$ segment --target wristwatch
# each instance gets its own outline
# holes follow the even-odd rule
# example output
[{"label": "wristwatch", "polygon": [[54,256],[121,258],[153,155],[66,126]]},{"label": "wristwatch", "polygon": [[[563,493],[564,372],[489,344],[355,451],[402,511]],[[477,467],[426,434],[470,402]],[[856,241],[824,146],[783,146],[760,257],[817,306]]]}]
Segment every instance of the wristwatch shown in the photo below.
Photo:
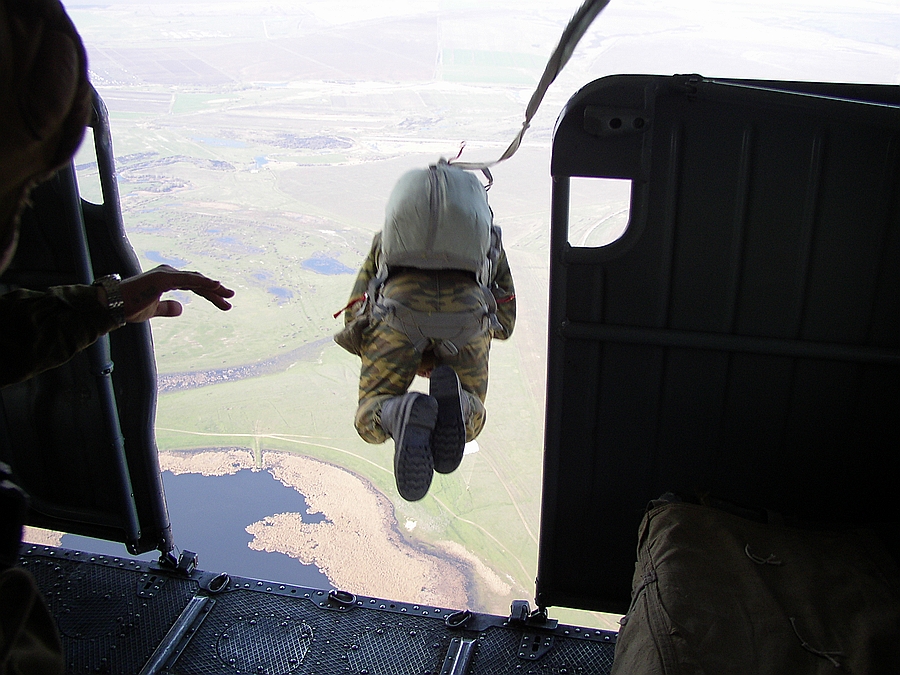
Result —
[{"label": "wristwatch", "polygon": [[92,285],[103,287],[106,295],[107,307],[111,317],[119,328],[126,324],[124,302],[120,289],[121,277],[117,274],[111,274],[95,280]]}]

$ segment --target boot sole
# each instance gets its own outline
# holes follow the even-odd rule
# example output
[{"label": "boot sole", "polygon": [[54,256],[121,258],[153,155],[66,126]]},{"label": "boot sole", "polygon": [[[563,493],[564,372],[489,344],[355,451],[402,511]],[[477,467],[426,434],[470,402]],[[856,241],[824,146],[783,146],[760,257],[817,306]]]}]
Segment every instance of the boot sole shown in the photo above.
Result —
[{"label": "boot sole", "polygon": [[462,461],[466,439],[466,430],[461,407],[461,399],[462,393],[458,377],[450,366],[440,366],[432,371],[430,382],[430,393],[438,402],[437,420],[431,438],[431,447],[433,455],[434,470],[439,473],[447,474],[456,470]]},{"label": "boot sole", "polygon": [[408,501],[418,501],[426,495],[432,482],[434,466],[430,443],[431,433],[434,427],[438,413],[438,404],[432,397],[421,394],[410,400],[403,409],[401,431],[395,442],[394,472],[397,488],[402,498]]}]

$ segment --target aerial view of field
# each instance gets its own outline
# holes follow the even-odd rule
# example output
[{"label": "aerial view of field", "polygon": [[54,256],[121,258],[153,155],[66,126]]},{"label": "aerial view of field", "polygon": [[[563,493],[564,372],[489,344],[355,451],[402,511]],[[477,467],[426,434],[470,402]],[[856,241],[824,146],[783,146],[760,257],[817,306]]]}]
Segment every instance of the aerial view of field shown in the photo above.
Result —
[{"label": "aerial view of field", "polygon": [[[349,591],[506,614],[511,600],[533,598],[540,522],[550,211],[550,144],[554,120],[570,95],[595,78],[618,72],[689,72],[736,77],[800,77],[790,68],[809,61],[807,79],[851,79],[864,66],[871,81],[898,81],[897,59],[878,57],[891,43],[892,30],[854,24],[852,9],[818,25],[803,14],[772,29],[773,44],[733,44],[749,25],[766,26],[765,6],[735,3],[722,21],[703,21],[664,3],[613,3],[597,20],[548,94],[519,151],[511,160],[496,167],[489,197],[515,277],[519,319],[512,339],[492,344],[487,425],[454,474],[436,476],[429,494],[418,503],[404,502],[397,493],[392,476],[393,443],[367,445],[353,429],[359,361],[332,342],[356,272],[383,220],[386,199],[400,174],[462,151],[468,161],[492,161],[507,147],[523,121],[524,109],[566,22],[580,3],[510,1],[370,2],[359,0],[300,2],[72,2],[65,3],[87,46],[91,78],[109,110],[123,214],[128,236],[144,269],[164,263],[210,275],[236,291],[233,310],[225,314],[182,292],[184,316],[152,323],[159,378],[157,437],[163,467],[173,471],[218,473],[245,468],[265,469],[302,492],[327,518],[321,526],[301,526],[286,513],[249,525],[254,545],[313,562]],[[629,183],[574,184],[570,239],[574,245],[598,246],[618,236],[627,222]],[[77,156],[79,182],[86,199],[100,199],[90,142]],[[417,599],[407,586],[370,582],[366,568],[396,569],[425,593]],[[843,58],[827,70],[810,57],[811,47],[842,50]],[[611,627],[609,618],[552,611],[559,618]],[[367,543],[356,573],[347,563],[354,538]],[[172,513],[175,540],[188,538]],[[864,27],[869,47],[857,44]]]}]

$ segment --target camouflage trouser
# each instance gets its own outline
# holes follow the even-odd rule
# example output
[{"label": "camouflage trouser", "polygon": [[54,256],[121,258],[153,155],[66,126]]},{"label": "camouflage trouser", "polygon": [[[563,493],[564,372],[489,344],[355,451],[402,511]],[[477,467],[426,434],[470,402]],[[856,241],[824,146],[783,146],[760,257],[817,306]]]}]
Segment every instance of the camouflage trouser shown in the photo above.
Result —
[{"label": "camouflage trouser", "polygon": [[[403,395],[407,391],[422,363],[423,357],[406,334],[384,322],[373,321],[364,333],[358,407],[354,424],[361,438],[370,443],[381,443],[390,438],[380,425],[381,406],[387,398]],[[458,312],[480,306],[482,292],[474,281],[456,272],[421,272],[417,271],[387,280],[382,293],[418,311]],[[446,364],[456,371],[468,402],[469,415],[466,421],[466,440],[470,441],[477,437],[485,423],[486,413],[483,403],[488,387],[488,362],[491,338],[490,333],[486,332],[469,341],[466,345],[457,345],[460,353],[445,358],[426,349],[426,358],[434,357],[434,366]]]}]

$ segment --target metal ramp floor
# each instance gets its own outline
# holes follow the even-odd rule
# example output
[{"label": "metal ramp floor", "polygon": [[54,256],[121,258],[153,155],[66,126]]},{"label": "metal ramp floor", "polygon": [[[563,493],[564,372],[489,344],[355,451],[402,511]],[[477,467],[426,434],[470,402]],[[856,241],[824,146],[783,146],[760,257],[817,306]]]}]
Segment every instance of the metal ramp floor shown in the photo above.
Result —
[{"label": "metal ramp floor", "polygon": [[514,674],[523,675],[604,675],[611,671],[617,633],[599,630],[524,620],[423,606],[252,579],[225,576],[195,570],[188,574],[161,568],[154,563],[45,546],[24,545],[19,563],[35,577],[59,628],[69,673],[164,674],[239,674],[475,675]]}]

